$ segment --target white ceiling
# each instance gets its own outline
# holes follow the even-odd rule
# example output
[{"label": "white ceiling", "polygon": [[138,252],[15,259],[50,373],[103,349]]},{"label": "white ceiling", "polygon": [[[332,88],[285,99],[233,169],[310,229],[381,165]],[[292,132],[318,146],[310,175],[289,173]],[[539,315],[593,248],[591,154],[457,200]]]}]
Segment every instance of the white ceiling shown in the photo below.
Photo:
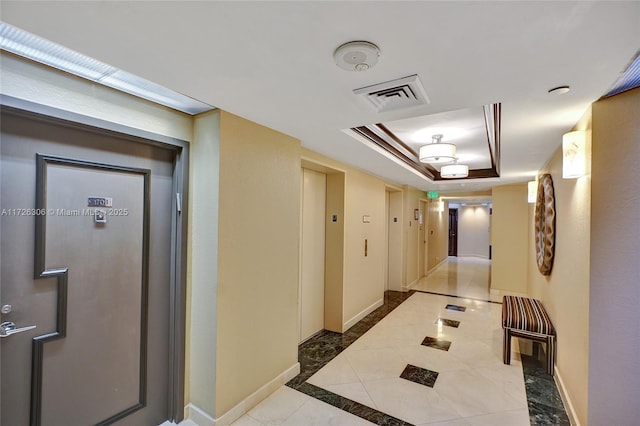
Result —
[{"label": "white ceiling", "polygon": [[[200,100],[300,139],[304,146],[397,183],[409,184],[422,189],[463,189],[459,183],[432,184],[340,131],[346,128],[480,106],[501,101],[502,105],[502,176],[499,180],[466,182],[463,190],[484,189],[492,185],[530,180],[561,142],[561,135],[573,126],[589,106],[609,89],[640,47],[640,2],[523,2],[402,2],[398,1],[376,2],[276,2],[160,1],[101,2],[83,1],[43,2],[1,1],[3,21]],[[379,114],[361,104],[351,90],[413,74],[418,74],[432,103],[412,109]],[[363,73],[343,71],[332,62],[334,48],[350,40],[367,40],[380,46],[381,58],[375,68]],[[571,93],[553,97],[546,92],[559,85],[571,85]]]},{"label": "white ceiling", "polygon": [[[460,110],[443,112],[382,123],[417,153],[422,145],[433,143],[432,136],[438,134],[442,135],[441,143],[448,143],[456,145],[456,157],[459,163],[468,165],[472,169],[492,168],[483,107],[479,106],[474,108],[467,108]],[[443,164],[433,164],[432,166],[439,170]]]}]

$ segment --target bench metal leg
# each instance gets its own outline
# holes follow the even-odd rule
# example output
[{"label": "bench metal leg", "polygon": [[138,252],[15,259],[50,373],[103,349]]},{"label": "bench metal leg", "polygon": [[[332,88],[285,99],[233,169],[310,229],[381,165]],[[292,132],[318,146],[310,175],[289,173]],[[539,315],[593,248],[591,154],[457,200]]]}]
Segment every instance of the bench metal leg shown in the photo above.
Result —
[{"label": "bench metal leg", "polygon": [[511,350],[511,337],[510,330],[506,328],[504,328],[503,347],[503,362],[508,365],[510,364]]}]

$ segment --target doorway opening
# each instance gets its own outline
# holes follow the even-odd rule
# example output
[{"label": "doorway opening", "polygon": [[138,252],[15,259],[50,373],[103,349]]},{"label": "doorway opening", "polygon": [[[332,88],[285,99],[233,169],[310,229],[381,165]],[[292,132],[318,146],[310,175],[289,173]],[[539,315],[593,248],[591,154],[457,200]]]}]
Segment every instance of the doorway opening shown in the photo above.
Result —
[{"label": "doorway opening", "polygon": [[449,208],[449,233],[448,252],[448,256],[458,256],[458,209],[453,209]]},{"label": "doorway opening", "polygon": [[327,166],[303,159],[301,173],[301,214],[299,302],[299,343],[303,342],[323,330],[343,332],[343,264],[344,242],[344,195],[345,173]]}]

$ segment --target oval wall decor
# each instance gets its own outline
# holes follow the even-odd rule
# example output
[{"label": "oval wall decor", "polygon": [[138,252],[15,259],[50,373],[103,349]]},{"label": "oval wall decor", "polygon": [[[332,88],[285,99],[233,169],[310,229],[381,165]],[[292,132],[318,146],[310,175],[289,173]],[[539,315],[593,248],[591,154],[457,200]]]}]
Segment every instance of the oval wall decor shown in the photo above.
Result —
[{"label": "oval wall decor", "polygon": [[536,255],[538,268],[542,275],[550,275],[553,264],[555,248],[555,203],[553,183],[552,178],[550,174],[544,174],[539,179],[534,218]]}]

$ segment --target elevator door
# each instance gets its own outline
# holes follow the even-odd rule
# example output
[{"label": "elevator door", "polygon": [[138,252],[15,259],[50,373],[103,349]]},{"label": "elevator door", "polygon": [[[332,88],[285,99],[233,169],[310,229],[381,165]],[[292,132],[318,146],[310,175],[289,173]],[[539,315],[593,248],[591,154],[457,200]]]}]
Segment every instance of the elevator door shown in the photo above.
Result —
[{"label": "elevator door", "polygon": [[325,289],[325,227],[326,205],[326,174],[302,168],[303,181],[302,200],[302,234],[300,304],[300,341],[304,341],[318,332],[324,329]]},{"label": "elevator door", "polygon": [[174,154],[169,150],[53,122],[38,121],[3,112],[0,173],[1,280],[0,297],[4,335],[0,340],[1,384],[1,424],[62,426],[106,424],[155,426],[167,420],[169,364],[169,317],[172,207]]}]

